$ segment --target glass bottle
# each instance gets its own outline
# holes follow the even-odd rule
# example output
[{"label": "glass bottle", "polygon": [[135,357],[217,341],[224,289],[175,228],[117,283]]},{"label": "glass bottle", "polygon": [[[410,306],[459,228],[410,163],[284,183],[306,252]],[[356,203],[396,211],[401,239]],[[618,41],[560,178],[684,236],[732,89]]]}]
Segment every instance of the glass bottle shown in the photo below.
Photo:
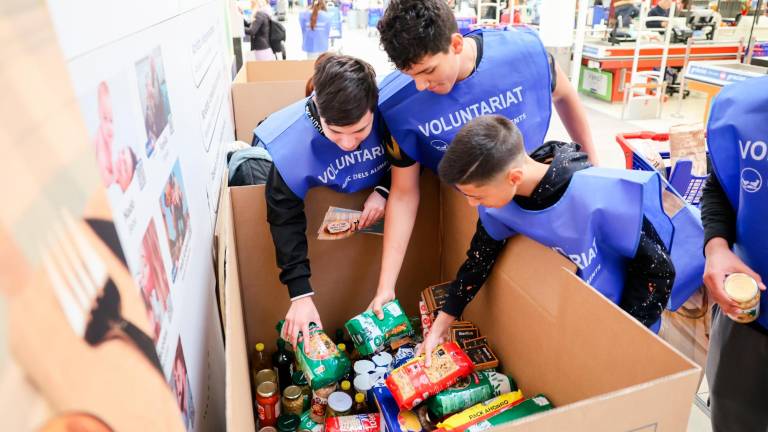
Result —
[{"label": "glass bottle", "polygon": [[278,375],[279,387],[281,391],[283,390],[292,383],[292,371],[293,357],[291,353],[286,350],[286,341],[280,338],[277,341],[278,350],[272,356],[273,365]]},{"label": "glass bottle", "polygon": [[365,394],[357,392],[354,396],[354,404],[352,410],[353,414],[364,414],[368,413],[368,407],[365,401]]}]

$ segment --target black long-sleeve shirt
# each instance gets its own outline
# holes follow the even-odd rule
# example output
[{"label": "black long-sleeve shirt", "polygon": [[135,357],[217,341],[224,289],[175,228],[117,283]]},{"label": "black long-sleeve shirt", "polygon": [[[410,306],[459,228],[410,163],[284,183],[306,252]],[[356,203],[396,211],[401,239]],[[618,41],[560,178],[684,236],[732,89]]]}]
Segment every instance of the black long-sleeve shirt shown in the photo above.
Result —
[{"label": "black long-sleeve shirt", "polygon": [[[276,251],[277,263],[281,270],[280,281],[288,287],[289,294],[292,299],[313,293],[309,280],[311,272],[308,256],[308,246],[306,234],[307,226],[307,221],[304,209],[304,201],[293,192],[285,182],[278,169],[273,164],[266,185],[267,217]],[[387,199],[391,179],[389,169],[382,176],[375,191]],[[318,118],[316,106],[310,97],[307,103],[306,111],[318,132],[323,133]]]},{"label": "black long-sleeve shirt", "polygon": [[709,174],[702,194],[701,207],[701,213],[705,236],[704,246],[713,238],[718,237],[725,239],[731,247],[735,240],[736,213],[726,195],[714,172]]},{"label": "black long-sleeve shirt", "polygon": [[[634,258],[628,262],[624,288],[620,306],[643,324],[649,326],[658,321],[669,298],[675,275],[675,270],[667,249],[650,222],[644,217],[639,244]],[[515,197],[515,203],[528,210],[540,210],[551,206],[559,200],[567,188],[574,172],[590,167],[586,154],[579,152],[579,145],[549,142],[530,154],[537,161],[551,164],[550,168],[530,197]],[[467,252],[467,259],[458,271],[457,276],[449,291],[449,296],[443,311],[455,317],[460,316],[467,304],[471,301],[490,275],[493,266],[505,243],[492,238],[478,220],[477,229]]]},{"label": "black long-sleeve shirt", "polygon": [[[736,230],[737,214],[715,174],[711,172],[708,178],[703,191],[701,202],[701,213],[705,236],[704,243],[705,248],[710,240],[714,238],[722,238],[726,240],[731,248],[736,240]],[[767,336],[768,336],[768,330],[756,321],[746,324],[746,325]]]}]

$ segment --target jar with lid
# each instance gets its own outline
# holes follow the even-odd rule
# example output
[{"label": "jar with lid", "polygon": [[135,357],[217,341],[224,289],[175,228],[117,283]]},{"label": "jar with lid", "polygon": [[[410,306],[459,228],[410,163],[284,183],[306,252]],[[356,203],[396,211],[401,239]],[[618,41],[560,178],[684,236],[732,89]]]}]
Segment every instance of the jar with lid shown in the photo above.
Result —
[{"label": "jar with lid", "polygon": [[280,401],[278,389],[276,383],[267,381],[260,384],[257,389],[257,396],[256,400],[260,427],[270,426],[274,427],[277,423],[277,419],[280,414]]},{"label": "jar with lid", "polygon": [[299,416],[291,414],[284,414],[279,417],[277,423],[277,432],[296,432],[300,424],[300,420]]},{"label": "jar with lid", "polygon": [[274,427],[270,426],[266,426],[259,429],[259,432],[277,432],[277,429]]},{"label": "jar with lid", "polygon": [[309,410],[311,405],[312,392],[307,381],[305,375],[300,371],[298,371],[293,373],[292,377],[293,385],[297,386],[301,389],[303,405],[303,411]]},{"label": "jar with lid", "polygon": [[302,414],[304,406],[301,389],[297,386],[291,385],[284,390],[282,398],[282,406],[284,414],[291,414],[299,416]]},{"label": "jar with lid", "polygon": [[742,273],[732,273],[724,280],[724,289],[729,298],[738,304],[738,312],[735,314],[726,314],[733,320],[739,323],[746,324],[756,320],[759,316],[760,308],[760,291],[756,281],[749,275]]},{"label": "jar with lid", "polygon": [[264,369],[257,372],[255,378],[255,386],[257,390],[259,385],[265,382],[271,382],[277,384],[278,376],[274,369]]},{"label": "jar with lid", "polygon": [[312,400],[310,412],[310,418],[316,423],[325,425],[325,419],[329,401],[328,399],[330,395],[336,391],[337,386],[334,382],[334,384],[314,390]]},{"label": "jar with lid", "polygon": [[351,397],[346,393],[338,391],[331,394],[328,399],[328,417],[336,417],[348,415],[351,413],[352,407],[353,402]]}]

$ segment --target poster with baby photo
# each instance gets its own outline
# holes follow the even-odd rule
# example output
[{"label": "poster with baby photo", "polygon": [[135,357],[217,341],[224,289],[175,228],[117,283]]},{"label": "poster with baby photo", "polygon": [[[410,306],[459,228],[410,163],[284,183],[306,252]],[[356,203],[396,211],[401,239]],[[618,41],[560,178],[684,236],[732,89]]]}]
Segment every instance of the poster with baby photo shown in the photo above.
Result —
[{"label": "poster with baby photo", "polygon": [[163,65],[161,48],[158,46],[147,56],[136,62],[136,74],[139,94],[147,137],[145,144],[145,150],[147,158],[151,157],[164,130],[169,126],[169,133],[173,133],[173,126],[171,120],[171,112],[166,79]]},{"label": "poster with baby photo", "polygon": [[171,374],[171,385],[172,391],[177,400],[182,416],[182,418],[187,430],[193,430],[195,422],[195,410],[193,397],[192,393],[183,350],[181,342],[181,337],[178,341]]},{"label": "poster with baby photo", "polygon": [[136,152],[131,145],[135,140],[131,126],[131,114],[125,103],[128,97],[123,86],[114,85],[105,79],[99,83],[95,92],[84,97],[82,101],[84,111],[91,130],[91,137],[97,160],[99,174],[104,187],[110,190],[118,190],[122,194],[126,193],[133,182],[137,178],[140,190],[144,187],[146,180],[142,163]]},{"label": "poster with baby photo", "polygon": [[172,268],[171,270],[172,278],[175,282],[180,265],[180,261],[186,240],[189,236],[189,210],[179,161],[177,159],[168,180],[163,188],[159,199],[161,212],[169,244],[170,253],[172,261]]},{"label": "poster with baby photo", "polygon": [[147,310],[154,341],[157,342],[166,318],[170,319],[172,312],[169,282],[160,249],[160,244],[154,219],[151,219],[148,225],[141,244],[138,264],[139,266],[136,280],[138,280],[144,302]]}]

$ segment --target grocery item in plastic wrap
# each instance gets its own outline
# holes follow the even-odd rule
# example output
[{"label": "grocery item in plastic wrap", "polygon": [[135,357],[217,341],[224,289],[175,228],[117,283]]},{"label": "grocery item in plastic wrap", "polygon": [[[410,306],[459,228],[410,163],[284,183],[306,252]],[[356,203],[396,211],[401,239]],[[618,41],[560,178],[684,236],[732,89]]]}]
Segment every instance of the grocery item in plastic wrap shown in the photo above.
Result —
[{"label": "grocery item in plastic wrap", "polygon": [[395,300],[386,304],[382,307],[383,319],[379,320],[372,311],[366,311],[349,320],[345,326],[359,353],[364,356],[374,354],[386,348],[389,342],[404,337],[412,335],[413,331],[409,319],[401,307],[399,301]]},{"label": "grocery item in plastic wrap", "polygon": [[474,371],[474,366],[471,360],[455,342],[448,342],[442,345],[438,345],[433,351],[430,367],[425,366],[423,355],[414,358],[392,372],[386,380],[386,384],[392,393],[400,408],[410,409],[430,396],[434,395],[454,384],[459,379],[468,375]]},{"label": "grocery item in plastic wrap", "polygon": [[522,402],[523,398],[522,391],[517,391],[503,394],[490,400],[480,403],[451,416],[436,425],[442,429],[456,432],[460,432],[465,430],[469,427],[482,421],[488,419],[505,411]]},{"label": "grocery item in plastic wrap", "polygon": [[427,405],[434,418],[440,418],[460,411],[479,403],[500,395],[517,389],[514,380],[500,373],[484,371],[474,373],[467,377],[461,379],[453,386],[439,393],[435,396],[427,400]]},{"label": "grocery item in plastic wrap", "polygon": [[326,419],[325,426],[326,432],[379,432],[381,427],[380,415],[378,413],[374,414],[365,414],[336,417],[330,417]]},{"label": "grocery item in plastic wrap", "polygon": [[311,415],[311,411],[308,410],[301,415],[300,420],[299,430],[306,430],[312,432],[324,432],[325,427],[324,423],[320,424],[312,420]]},{"label": "grocery item in plastic wrap", "polygon": [[[335,343],[329,338],[325,332],[314,324],[310,323],[308,339],[305,335],[300,334],[295,352],[296,357],[300,368],[309,382],[312,389],[318,389],[337,382],[350,371],[351,363],[349,357],[338,349]],[[282,330],[284,321],[279,321],[278,326],[278,331],[283,338]],[[304,345],[309,339],[309,354],[305,353]]]},{"label": "grocery item in plastic wrap", "polygon": [[390,390],[384,385],[376,386],[371,390],[375,404],[381,414],[382,421],[386,426],[387,432],[421,432],[421,428],[418,417],[411,410],[401,410],[394,398]]},{"label": "grocery item in plastic wrap", "polygon": [[501,413],[487,419],[479,422],[467,428],[465,432],[477,432],[488,429],[532,415],[553,409],[553,407],[549,400],[543,395],[540,394],[535,397],[528,399]]}]

